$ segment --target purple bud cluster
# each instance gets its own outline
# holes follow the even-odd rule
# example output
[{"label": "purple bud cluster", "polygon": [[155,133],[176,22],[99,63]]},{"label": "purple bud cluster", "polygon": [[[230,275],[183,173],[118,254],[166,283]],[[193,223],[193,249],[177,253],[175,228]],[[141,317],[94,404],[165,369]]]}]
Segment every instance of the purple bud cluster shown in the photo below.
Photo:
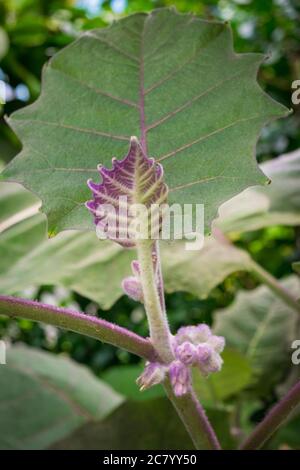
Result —
[{"label": "purple bud cluster", "polygon": [[147,363],[144,371],[138,379],[137,382],[142,391],[152,386],[163,382],[167,374],[169,375],[175,396],[180,396],[184,395],[190,391],[192,382],[191,367],[197,367],[203,376],[207,376],[211,373],[220,371],[223,363],[220,353],[224,350],[225,340],[223,337],[214,335],[206,324],[200,324],[196,326],[181,327],[173,338],[174,359],[169,365],[158,363]]},{"label": "purple bud cluster", "polygon": [[203,375],[206,376],[213,372],[217,372],[221,369],[223,361],[220,355],[224,348],[225,344],[225,339],[220,336],[213,335],[207,324],[199,324],[201,325],[183,327],[179,329],[175,337],[175,356],[184,364],[188,366],[194,366],[198,367]]}]

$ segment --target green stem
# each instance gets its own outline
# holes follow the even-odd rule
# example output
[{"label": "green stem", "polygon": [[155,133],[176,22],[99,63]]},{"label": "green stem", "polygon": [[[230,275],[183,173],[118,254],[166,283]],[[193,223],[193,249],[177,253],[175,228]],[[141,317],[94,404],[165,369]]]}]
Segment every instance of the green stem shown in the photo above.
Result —
[{"label": "green stem", "polygon": [[[144,303],[149,325],[151,342],[163,362],[170,363],[174,358],[171,342],[171,335],[166,315],[164,311],[163,311],[158,289],[153,260],[152,242],[146,239],[136,241],[138,258],[140,267],[140,273],[144,299]],[[157,264],[161,261],[157,258]]]},{"label": "green stem", "polygon": [[206,415],[204,410],[198,400],[193,391],[180,397],[174,395],[169,379],[165,379],[164,388],[168,397],[172,403],[182,421],[192,440],[194,445],[197,450],[220,450],[221,448],[217,437]]},{"label": "green stem", "polygon": [[298,313],[300,313],[300,305],[296,298],[278,282],[276,278],[275,278],[258,264],[253,260],[251,260],[251,271],[256,278],[260,281],[265,284],[279,297],[289,306]]}]

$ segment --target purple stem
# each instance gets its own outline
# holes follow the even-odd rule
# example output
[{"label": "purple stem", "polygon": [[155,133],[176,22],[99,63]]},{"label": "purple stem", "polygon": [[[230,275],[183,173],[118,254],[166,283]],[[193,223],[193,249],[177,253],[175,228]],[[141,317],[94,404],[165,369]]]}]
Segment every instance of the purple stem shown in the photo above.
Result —
[{"label": "purple stem", "polygon": [[300,381],[295,385],[294,385],[290,391],[272,408],[263,420],[253,431],[240,447],[243,450],[252,450],[261,448],[263,445],[275,432],[284,422],[295,408],[296,406],[300,404]]},{"label": "purple stem", "polygon": [[12,317],[20,317],[35,321],[46,323],[92,337],[115,346],[126,350],[136,355],[151,361],[157,360],[157,356],[149,340],[145,339],[134,333],[124,328],[99,318],[65,308],[61,308],[25,299],[8,296],[0,296],[0,314]]}]

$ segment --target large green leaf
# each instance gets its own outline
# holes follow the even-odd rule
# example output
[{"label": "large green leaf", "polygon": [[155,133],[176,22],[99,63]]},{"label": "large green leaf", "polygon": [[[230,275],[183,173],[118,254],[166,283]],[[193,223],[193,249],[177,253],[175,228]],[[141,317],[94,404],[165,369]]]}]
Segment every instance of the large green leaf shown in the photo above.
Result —
[{"label": "large green leaf", "polygon": [[225,232],[236,231],[244,232],[250,230],[254,230],[273,225],[300,225],[300,150],[295,151],[281,156],[261,165],[261,169],[271,180],[271,184],[264,187],[257,187],[249,188],[223,204],[219,209],[220,218],[216,220],[216,224]]},{"label": "large green leaf", "polygon": [[68,359],[32,349],[24,346],[15,346],[7,352],[7,365],[0,367],[0,449],[41,449],[50,445],[55,441],[66,436],[85,423],[106,417],[111,412],[122,403],[123,398],[108,386],[94,377],[90,371]]},{"label": "large green leaf", "polygon": [[255,144],[262,126],[270,120],[286,114],[286,109],[267,96],[257,84],[256,74],[263,57],[259,54],[234,54],[231,31],[227,23],[204,21],[191,15],[179,14],[172,9],[158,9],[149,14],[139,13],[114,23],[108,28],[86,32],[76,41],[54,56],[44,71],[42,94],[34,104],[19,111],[11,117],[10,123],[23,142],[23,150],[3,172],[6,179],[20,182],[40,196],[43,202],[43,210],[48,216],[51,233],[70,228],[83,229],[92,227],[91,218],[83,203],[91,196],[85,180],[94,176],[98,162],[110,167],[112,157],[121,158],[127,153],[130,135],[138,135],[150,155],[155,157],[164,165],[166,181],[170,189],[169,203],[205,203],[206,227],[214,216],[219,205],[248,186],[264,182],[265,178],[256,165],[254,154]]},{"label": "large green leaf", "polygon": [[[253,369],[256,380],[260,382],[265,389],[274,384],[283,377],[291,360],[291,344],[295,337],[297,314],[284,303],[268,288],[263,285],[251,291],[240,291],[231,306],[216,312],[215,333],[225,336],[227,345],[240,351],[249,361]],[[299,292],[300,282],[296,276],[292,276],[281,281],[283,287],[296,294]]]},{"label": "large green leaf", "polygon": [[[5,229],[0,236],[0,249],[3,255],[0,259],[0,293],[5,294],[14,294],[32,285],[50,284],[55,285],[63,285],[97,302],[104,308],[108,308],[122,295],[121,280],[130,273],[130,262],[135,255],[134,251],[126,250],[109,241],[99,241],[94,232],[69,231],[61,233],[48,241],[46,234],[46,220],[42,214],[30,215],[37,211],[38,205],[37,199],[19,185],[8,183],[0,183],[0,216],[1,226]],[[201,298],[207,296],[211,289],[223,281],[226,276],[235,271],[248,269],[250,261],[247,253],[208,237],[201,251],[186,251],[183,242],[162,243],[162,258],[166,292],[183,291],[190,292]]]}]

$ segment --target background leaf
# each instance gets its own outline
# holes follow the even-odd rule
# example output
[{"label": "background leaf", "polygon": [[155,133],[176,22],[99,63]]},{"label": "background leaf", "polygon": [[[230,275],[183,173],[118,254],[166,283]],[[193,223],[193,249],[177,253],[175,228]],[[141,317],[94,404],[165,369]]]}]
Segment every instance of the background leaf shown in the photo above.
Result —
[{"label": "background leaf", "polygon": [[237,271],[246,271],[251,269],[250,256],[246,252],[235,247],[229,243],[218,240],[212,236],[205,238],[204,247],[199,251],[186,251],[184,243],[180,242],[169,244],[162,244],[162,261],[166,292],[187,291],[199,298],[203,298],[207,297],[210,291],[219,284],[230,274]]},{"label": "background leaf", "polygon": [[110,385],[113,389],[125,396],[129,399],[136,401],[143,401],[148,400],[154,398],[165,396],[165,393],[161,385],[157,385],[146,390],[141,393],[136,383],[137,377],[141,374],[144,369],[144,365],[142,362],[141,364],[116,366],[112,367],[103,373],[101,377],[104,381]]},{"label": "background leaf", "polygon": [[0,414],[0,449],[42,449],[50,445],[59,438],[63,438],[85,422],[105,417],[124,400],[122,396],[113,391],[109,386],[96,379],[89,370],[64,357],[60,357],[24,346],[14,346],[7,351],[7,365],[0,368],[0,397],[1,401]]},{"label": "background leaf", "polygon": [[221,371],[216,374],[212,374],[205,379],[196,368],[193,374],[195,390],[201,402],[207,404],[214,405],[227,399],[240,392],[252,383],[253,376],[253,371],[249,360],[238,351],[226,348],[222,354],[222,357],[224,361]]},{"label": "background leaf", "polygon": [[[253,369],[256,382],[260,382],[262,389],[268,389],[282,378],[291,361],[291,344],[295,337],[297,314],[285,304],[272,292],[266,286],[261,286],[251,291],[239,291],[235,300],[229,307],[216,311],[214,333],[225,336],[227,346],[237,349],[248,359]],[[295,275],[281,281],[282,286],[296,294],[299,290],[299,280]]]},{"label": "background leaf", "polygon": [[0,233],[19,222],[31,216],[36,215],[41,202],[30,192],[24,190],[19,184],[0,183]]},{"label": "background leaf", "polygon": [[293,268],[296,272],[300,274],[300,262],[297,262],[293,263]]},{"label": "background leaf", "polygon": [[[143,450],[149,450],[162,449],[166,450],[179,449],[194,449],[193,445],[172,406],[166,398],[156,398],[150,400],[139,402],[128,401],[120,407],[106,419],[98,423],[92,423],[83,426],[69,437],[55,444],[51,449],[81,449],[126,450],[130,449]],[[207,409],[208,418],[213,422],[217,434],[225,448],[230,448],[234,444],[229,432],[229,415],[225,410]]]},{"label": "background leaf", "polygon": [[249,188],[223,204],[219,209],[219,217],[215,222],[217,226],[226,232],[235,231],[246,232],[244,231],[255,230],[274,225],[287,225],[296,226],[300,224],[300,149],[264,163],[260,166],[262,170],[271,180],[271,184],[264,187],[257,187]]},{"label": "background leaf", "polygon": [[[102,308],[108,308],[122,295],[121,282],[123,278],[130,274],[130,262],[135,256],[134,251],[123,249],[116,244],[109,241],[99,241],[94,232],[66,231],[49,240],[46,235],[46,218],[41,214],[37,214],[38,200],[19,185],[10,183],[0,183],[0,213],[1,226],[5,229],[0,236],[0,249],[6,255],[0,258],[0,292],[4,294],[14,294],[30,286],[44,284],[65,286],[99,303]],[[218,241],[212,237],[206,237],[204,248],[200,251],[186,251],[184,242],[162,243],[162,261],[166,292],[184,291],[189,292],[200,298],[206,297],[213,288],[220,283],[232,272],[249,269],[249,255],[233,246]],[[21,200],[21,210],[18,209]],[[37,215],[30,216],[33,212]]]},{"label": "background leaf", "polygon": [[20,182],[40,196],[52,233],[71,228],[91,228],[92,220],[83,204],[90,196],[86,183],[87,177],[94,177],[98,162],[110,167],[112,157],[122,158],[127,152],[130,135],[138,135],[150,154],[163,163],[167,183],[170,189],[169,203],[204,203],[207,229],[220,204],[250,185],[262,183],[265,179],[255,163],[253,152],[260,130],[267,121],[286,114],[285,108],[263,93],[256,81],[257,70],[262,60],[259,54],[233,54],[231,28],[225,23],[204,21],[194,16],[179,14],[172,9],[158,9],[149,14],[135,14],[112,24],[109,28],[87,32],[53,58],[45,69],[42,94],[34,104],[15,113],[9,121],[24,144],[22,152],[4,170],[4,178]]},{"label": "background leaf", "polygon": [[89,450],[93,449],[114,450],[127,450],[133,448],[137,450],[162,449],[193,449],[193,445],[187,433],[182,425],[173,408],[166,398],[158,398],[141,402],[126,402],[106,419],[102,421],[94,423],[90,423],[80,428],[70,436],[52,446],[52,449],[82,449]]},{"label": "background leaf", "polygon": [[298,416],[291,420],[282,427],[278,431],[273,439],[268,444],[268,448],[275,449],[287,450],[291,449],[300,450],[300,438],[299,433],[300,421],[300,417]]}]

